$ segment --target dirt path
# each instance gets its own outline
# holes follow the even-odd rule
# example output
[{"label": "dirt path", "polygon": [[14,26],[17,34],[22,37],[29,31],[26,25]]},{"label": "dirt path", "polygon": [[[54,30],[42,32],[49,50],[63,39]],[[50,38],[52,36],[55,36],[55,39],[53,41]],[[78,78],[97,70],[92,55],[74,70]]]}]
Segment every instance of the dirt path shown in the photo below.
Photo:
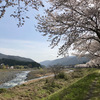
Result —
[{"label": "dirt path", "polygon": [[53,75],[55,74],[50,74],[52,75],[45,76],[38,78],[34,78],[36,79],[29,80],[23,84],[29,84],[40,80],[43,79],[51,77],[55,76]]}]

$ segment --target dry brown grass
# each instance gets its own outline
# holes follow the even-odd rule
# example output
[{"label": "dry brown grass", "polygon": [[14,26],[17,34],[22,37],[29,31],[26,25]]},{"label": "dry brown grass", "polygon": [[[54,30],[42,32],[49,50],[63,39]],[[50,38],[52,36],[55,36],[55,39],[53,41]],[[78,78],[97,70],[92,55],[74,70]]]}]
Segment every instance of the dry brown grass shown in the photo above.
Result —
[{"label": "dry brown grass", "polygon": [[[72,75],[74,74],[68,74],[68,78],[69,76],[68,80],[62,79],[54,79],[53,77],[49,77],[45,79],[41,79],[33,80],[19,86],[17,86],[7,90],[7,92],[1,93],[0,96],[0,100],[41,100],[43,98],[47,97],[53,93],[59,90],[60,89],[65,88],[63,87],[67,87],[74,82],[79,79],[79,77],[77,78],[73,78]],[[75,73],[77,73],[76,70]]]}]

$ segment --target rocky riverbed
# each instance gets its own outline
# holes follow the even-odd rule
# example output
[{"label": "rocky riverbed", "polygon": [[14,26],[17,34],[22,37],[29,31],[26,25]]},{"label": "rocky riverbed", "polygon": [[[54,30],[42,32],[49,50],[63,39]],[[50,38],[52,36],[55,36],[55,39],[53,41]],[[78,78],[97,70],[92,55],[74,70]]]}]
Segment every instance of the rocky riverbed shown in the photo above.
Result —
[{"label": "rocky riverbed", "polygon": [[[27,78],[27,74],[31,71],[21,71],[19,74],[19,72],[16,74],[15,74],[16,72],[12,75],[17,75],[15,77],[15,79],[13,76],[13,79],[11,79],[4,83],[0,85],[0,88],[9,88],[13,87],[17,85],[20,85],[26,82],[25,79]],[[12,72],[11,71],[11,73],[12,73]]]},{"label": "rocky riverbed", "polygon": [[11,80],[16,77],[16,74],[22,72],[21,70],[0,70],[0,84],[4,83]]}]

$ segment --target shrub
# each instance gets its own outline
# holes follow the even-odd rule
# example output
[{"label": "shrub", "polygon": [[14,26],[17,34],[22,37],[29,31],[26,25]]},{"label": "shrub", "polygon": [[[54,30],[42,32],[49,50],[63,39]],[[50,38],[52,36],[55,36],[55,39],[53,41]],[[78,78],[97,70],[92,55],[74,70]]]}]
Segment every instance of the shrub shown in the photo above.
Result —
[{"label": "shrub", "polygon": [[83,73],[79,72],[75,72],[74,74],[73,72],[72,78],[79,78],[83,76]]},{"label": "shrub", "polygon": [[56,87],[57,88],[61,88],[60,85],[55,82],[53,78],[52,80],[47,80],[47,82],[43,87],[43,89],[45,89],[49,91],[51,93],[53,93]]},{"label": "shrub", "polygon": [[26,86],[26,84],[22,84],[22,86]]},{"label": "shrub", "polygon": [[46,83],[48,83],[49,82],[47,78],[45,82]]},{"label": "shrub", "polygon": [[69,78],[66,74],[64,78],[66,80],[68,80]]},{"label": "shrub", "polygon": [[66,75],[65,74],[64,72],[61,72],[55,77],[59,79],[64,79]]},{"label": "shrub", "polygon": [[2,88],[0,89],[0,93],[4,93],[8,91],[6,90],[8,89]]}]

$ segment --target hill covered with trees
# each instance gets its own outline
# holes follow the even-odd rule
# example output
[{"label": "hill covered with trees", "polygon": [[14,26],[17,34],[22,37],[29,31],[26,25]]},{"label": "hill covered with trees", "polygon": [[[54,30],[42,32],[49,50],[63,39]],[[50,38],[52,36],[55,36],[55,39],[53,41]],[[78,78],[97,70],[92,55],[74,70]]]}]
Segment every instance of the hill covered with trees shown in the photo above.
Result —
[{"label": "hill covered with trees", "polygon": [[17,56],[12,56],[1,54],[0,55],[0,64],[2,64],[10,66],[14,66],[19,65],[26,66],[27,68],[40,67],[41,65],[33,60],[28,58],[21,57]]}]

